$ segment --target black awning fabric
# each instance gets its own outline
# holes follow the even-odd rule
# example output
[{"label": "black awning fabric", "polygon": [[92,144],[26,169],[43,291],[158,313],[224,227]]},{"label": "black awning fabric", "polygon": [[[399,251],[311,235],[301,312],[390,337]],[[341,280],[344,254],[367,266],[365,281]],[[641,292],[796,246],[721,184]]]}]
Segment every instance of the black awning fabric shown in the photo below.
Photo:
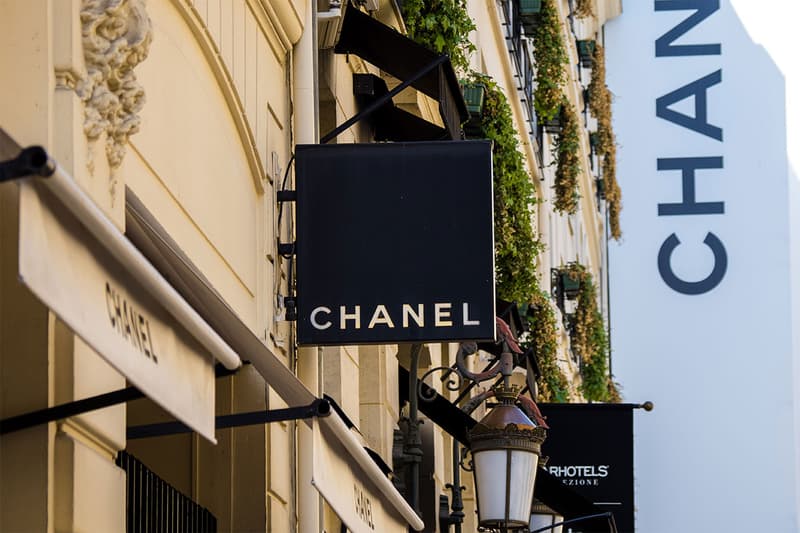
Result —
[{"label": "black awning fabric", "polygon": [[[477,423],[474,419],[424,383],[421,383],[422,393],[428,398],[433,398],[429,401],[419,400],[419,410],[463,445],[468,446],[467,432]],[[399,370],[399,382],[400,404],[408,400],[409,374],[408,370],[400,365]]]},{"label": "black awning fabric", "polygon": [[[439,55],[355,8],[350,7],[346,10],[339,39],[334,49],[338,54],[354,54],[384,71],[401,80],[407,80],[436,60]],[[449,59],[441,65],[413,83],[413,87],[439,102],[440,112],[452,139],[460,139],[460,124],[468,119],[469,115],[455,74]]]},{"label": "black awning fabric", "polygon": [[[371,115],[370,120],[374,128],[374,136],[376,141],[408,142],[445,140],[449,138],[449,133],[446,129],[442,128],[398,107],[390,100]],[[354,87],[359,104],[365,107],[389,92],[386,82],[381,78],[373,74],[354,74]]]},{"label": "black awning fabric", "polygon": [[[537,473],[534,496],[551,508],[561,513],[565,520],[600,514],[604,511],[582,496],[566,486],[556,477],[540,467]],[[418,401],[419,411],[444,430],[463,445],[469,447],[467,432],[477,424],[476,420],[425,384],[421,383],[421,392],[433,401]],[[616,528],[613,523],[613,518],[598,516],[598,517],[582,521],[577,525],[582,533],[616,533]],[[401,366],[399,370],[399,381],[400,403],[408,400],[409,371]]]}]

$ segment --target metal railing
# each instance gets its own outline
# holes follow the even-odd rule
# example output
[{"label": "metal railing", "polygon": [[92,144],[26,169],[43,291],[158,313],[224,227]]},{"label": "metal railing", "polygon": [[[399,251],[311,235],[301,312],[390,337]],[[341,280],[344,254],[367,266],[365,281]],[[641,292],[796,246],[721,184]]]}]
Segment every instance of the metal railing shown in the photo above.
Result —
[{"label": "metal railing", "polygon": [[140,461],[123,450],[118,455],[116,462],[126,473],[127,494],[126,511],[126,533],[217,533],[217,520],[213,514],[176,489],[152,471]]}]

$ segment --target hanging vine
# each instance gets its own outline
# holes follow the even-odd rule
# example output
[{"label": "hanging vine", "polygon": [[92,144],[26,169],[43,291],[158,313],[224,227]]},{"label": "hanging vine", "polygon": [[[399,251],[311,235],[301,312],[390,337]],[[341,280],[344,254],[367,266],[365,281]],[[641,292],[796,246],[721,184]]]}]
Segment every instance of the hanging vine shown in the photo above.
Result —
[{"label": "hanging vine", "polygon": [[525,167],[509,105],[504,94],[490,77],[474,73],[472,83],[482,83],[486,88],[483,108],[476,132],[471,136],[492,141],[494,184],[495,244],[497,290],[498,296],[509,301],[526,302],[539,290],[536,272],[537,258],[543,250],[543,244],[536,238],[531,223],[534,207],[537,202],[531,178]]},{"label": "hanging vine", "polygon": [[566,377],[557,364],[558,344],[556,316],[550,299],[546,293],[538,291],[533,296],[527,315],[529,333],[525,336],[523,345],[524,349],[533,348],[540,374],[537,378],[537,386],[538,390],[537,401],[562,403],[570,401],[569,384]]},{"label": "hanging vine", "polygon": [[439,54],[443,53],[448,55],[457,72],[467,72],[469,68],[469,55],[476,50],[474,44],[469,41],[469,33],[475,29],[474,23],[467,13],[464,0],[403,0],[402,5],[402,13],[408,35],[412,39]]},{"label": "hanging vine", "polygon": [[[540,400],[562,402],[570,400],[569,383],[557,364],[558,344],[556,318],[550,299],[540,290],[537,275],[537,261],[544,248],[533,229],[532,220],[537,199],[531,177],[527,171],[508,102],[504,94],[490,77],[472,72],[468,76],[470,83],[479,83],[486,87],[481,115],[471,125],[470,137],[492,140],[494,184],[496,280],[498,296],[506,300],[530,304],[531,310],[527,316],[530,328],[527,342],[535,351],[540,372],[538,383]],[[559,165],[563,178],[557,186],[564,188],[567,199],[577,206],[577,175],[579,171],[577,156],[578,143],[577,134],[578,123],[573,106],[562,106],[562,88],[566,79],[567,52],[563,42],[561,25],[554,0],[543,0],[540,24],[534,34],[535,57],[537,70],[534,104],[540,120],[549,120],[561,113],[566,127],[562,132],[559,144],[563,145],[564,163]],[[436,52],[448,54],[457,71],[468,73],[469,55],[476,49],[468,40],[468,35],[475,27],[466,12],[463,0],[406,0],[401,7],[409,37]]]},{"label": "hanging vine", "polygon": [[554,209],[562,213],[573,214],[577,211],[580,197],[579,192],[580,152],[580,133],[578,120],[573,105],[564,97],[562,101],[560,117],[561,131],[556,140],[554,152],[557,158],[557,165],[553,187],[555,191]]},{"label": "hanging vine", "polygon": [[592,4],[592,0],[576,0],[574,9],[573,14],[578,18],[586,18],[594,16],[594,12]]},{"label": "hanging vine", "polygon": [[566,66],[569,60],[562,36],[562,29],[557,7],[554,0],[541,0],[540,22],[533,32],[534,58],[536,70],[534,98],[534,106],[540,121],[547,121],[555,118],[558,113],[562,100],[562,88],[566,80]]},{"label": "hanging vine", "polygon": [[620,225],[621,197],[621,191],[616,178],[616,144],[612,124],[611,107],[612,101],[610,92],[605,81],[606,74],[604,48],[597,42],[594,52],[593,59],[592,77],[589,87],[589,109],[593,116],[597,119],[598,125],[596,149],[598,157],[601,161],[601,170],[607,205],[611,237],[616,240],[620,239],[622,234]]},{"label": "hanging vine", "polygon": [[597,303],[597,290],[590,272],[580,263],[570,263],[566,268],[567,274],[574,280],[581,281],[571,335],[572,348],[580,358],[581,362],[580,368],[582,380],[581,391],[587,400],[607,402],[619,400],[620,396],[616,385],[610,377],[608,370],[609,344],[604,322]]}]

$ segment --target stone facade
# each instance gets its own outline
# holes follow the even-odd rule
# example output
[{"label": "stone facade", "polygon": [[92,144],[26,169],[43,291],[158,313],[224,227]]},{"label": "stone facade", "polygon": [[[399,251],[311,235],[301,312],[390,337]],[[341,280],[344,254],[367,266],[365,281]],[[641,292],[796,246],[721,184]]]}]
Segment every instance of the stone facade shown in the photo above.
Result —
[{"label": "stone facade", "polygon": [[[293,144],[311,143],[357,112],[352,73],[383,73],[357,57],[338,55],[313,40],[334,18],[314,22],[318,7],[305,0],[0,0],[0,69],[5,75],[0,90],[0,125],[22,145],[43,144],[121,231],[125,230],[125,191],[137,196],[242,321],[316,395],[329,394],[358,427],[366,445],[391,466],[394,434],[403,409],[398,400],[398,365],[408,366],[408,346],[352,346],[298,349],[294,345],[294,326],[285,319],[289,269],[276,244],[293,238],[290,206],[280,215],[276,196],[291,165]],[[142,399],[0,437],[0,528],[4,531],[125,531],[126,473],[114,464],[118,451],[127,450],[178,490],[214,514],[219,531],[340,532],[341,521],[310,484],[310,429],[302,422],[284,422],[217,430],[215,446],[194,433],[127,441],[126,427],[171,419],[154,401]],[[18,190],[12,182],[0,185],[0,414],[3,418],[123,388],[127,381],[19,283],[17,273]],[[542,208],[535,226],[548,245],[539,272],[547,287],[550,268],[578,258],[603,280],[605,223],[596,203],[592,171],[583,171],[580,182],[582,202],[578,215],[558,216]],[[519,132],[527,131],[525,111],[517,95],[514,66],[505,41],[500,4],[470,1],[467,6],[477,25],[474,67],[493,76],[508,95]],[[253,366],[246,365],[236,375],[216,379],[216,415],[287,407]],[[452,479],[452,438],[429,422],[425,439],[434,507]],[[529,172],[546,206],[552,186],[551,147],[523,134],[520,140]],[[395,102],[426,120],[441,124],[435,101],[410,89]],[[457,344],[428,344],[420,371],[453,363]],[[569,100],[578,103],[588,80],[579,77],[574,39],[570,38]],[[383,24],[404,28],[395,2],[368,3]],[[465,472],[466,531],[477,530],[471,476]],[[618,9],[619,1],[597,0],[591,33]],[[338,136],[337,143],[371,142],[370,129],[360,123]],[[571,375],[578,374],[562,327],[560,365]],[[566,22],[570,3],[558,0],[560,13]],[[589,161],[588,139],[583,139],[580,157]],[[398,82],[385,75],[390,88]]]}]

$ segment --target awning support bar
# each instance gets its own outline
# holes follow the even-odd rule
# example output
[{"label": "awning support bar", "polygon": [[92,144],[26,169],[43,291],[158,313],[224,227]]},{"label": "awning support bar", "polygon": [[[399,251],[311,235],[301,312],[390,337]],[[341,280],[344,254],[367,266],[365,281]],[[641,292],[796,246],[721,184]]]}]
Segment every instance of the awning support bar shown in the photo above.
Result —
[{"label": "awning support bar", "polygon": [[48,157],[47,152],[41,147],[37,146],[33,146],[21,150],[18,156],[9,160],[0,161],[0,183],[17,179],[32,175],[49,176],[55,169]]},{"label": "awning support bar", "polygon": [[[0,435],[14,432],[47,423],[124,403],[146,397],[135,385],[125,388],[55,406],[13,416],[6,419],[0,420]],[[215,378],[226,377],[237,373],[227,369],[221,365],[216,365],[215,372]]]},{"label": "awning support bar", "polygon": [[144,397],[143,393],[135,386],[122,389],[59,405],[11,417],[0,421],[0,435],[2,435],[92,411],[124,403]]},{"label": "awning support bar", "polygon": [[[269,423],[328,416],[331,411],[330,403],[323,399],[316,399],[310,405],[271,410],[265,410],[221,416],[216,417],[215,429],[223,429],[251,425],[256,425]],[[134,426],[127,428],[127,439],[138,439],[192,432],[191,428],[180,422],[171,422]]]},{"label": "awning support bar", "polygon": [[356,123],[369,115],[384,105],[402,91],[445,62],[449,60],[448,56],[443,54],[439,56],[432,62],[424,67],[408,79],[403,82],[390,91],[374,101],[365,108],[321,138],[320,144],[325,144],[332,140]]}]

